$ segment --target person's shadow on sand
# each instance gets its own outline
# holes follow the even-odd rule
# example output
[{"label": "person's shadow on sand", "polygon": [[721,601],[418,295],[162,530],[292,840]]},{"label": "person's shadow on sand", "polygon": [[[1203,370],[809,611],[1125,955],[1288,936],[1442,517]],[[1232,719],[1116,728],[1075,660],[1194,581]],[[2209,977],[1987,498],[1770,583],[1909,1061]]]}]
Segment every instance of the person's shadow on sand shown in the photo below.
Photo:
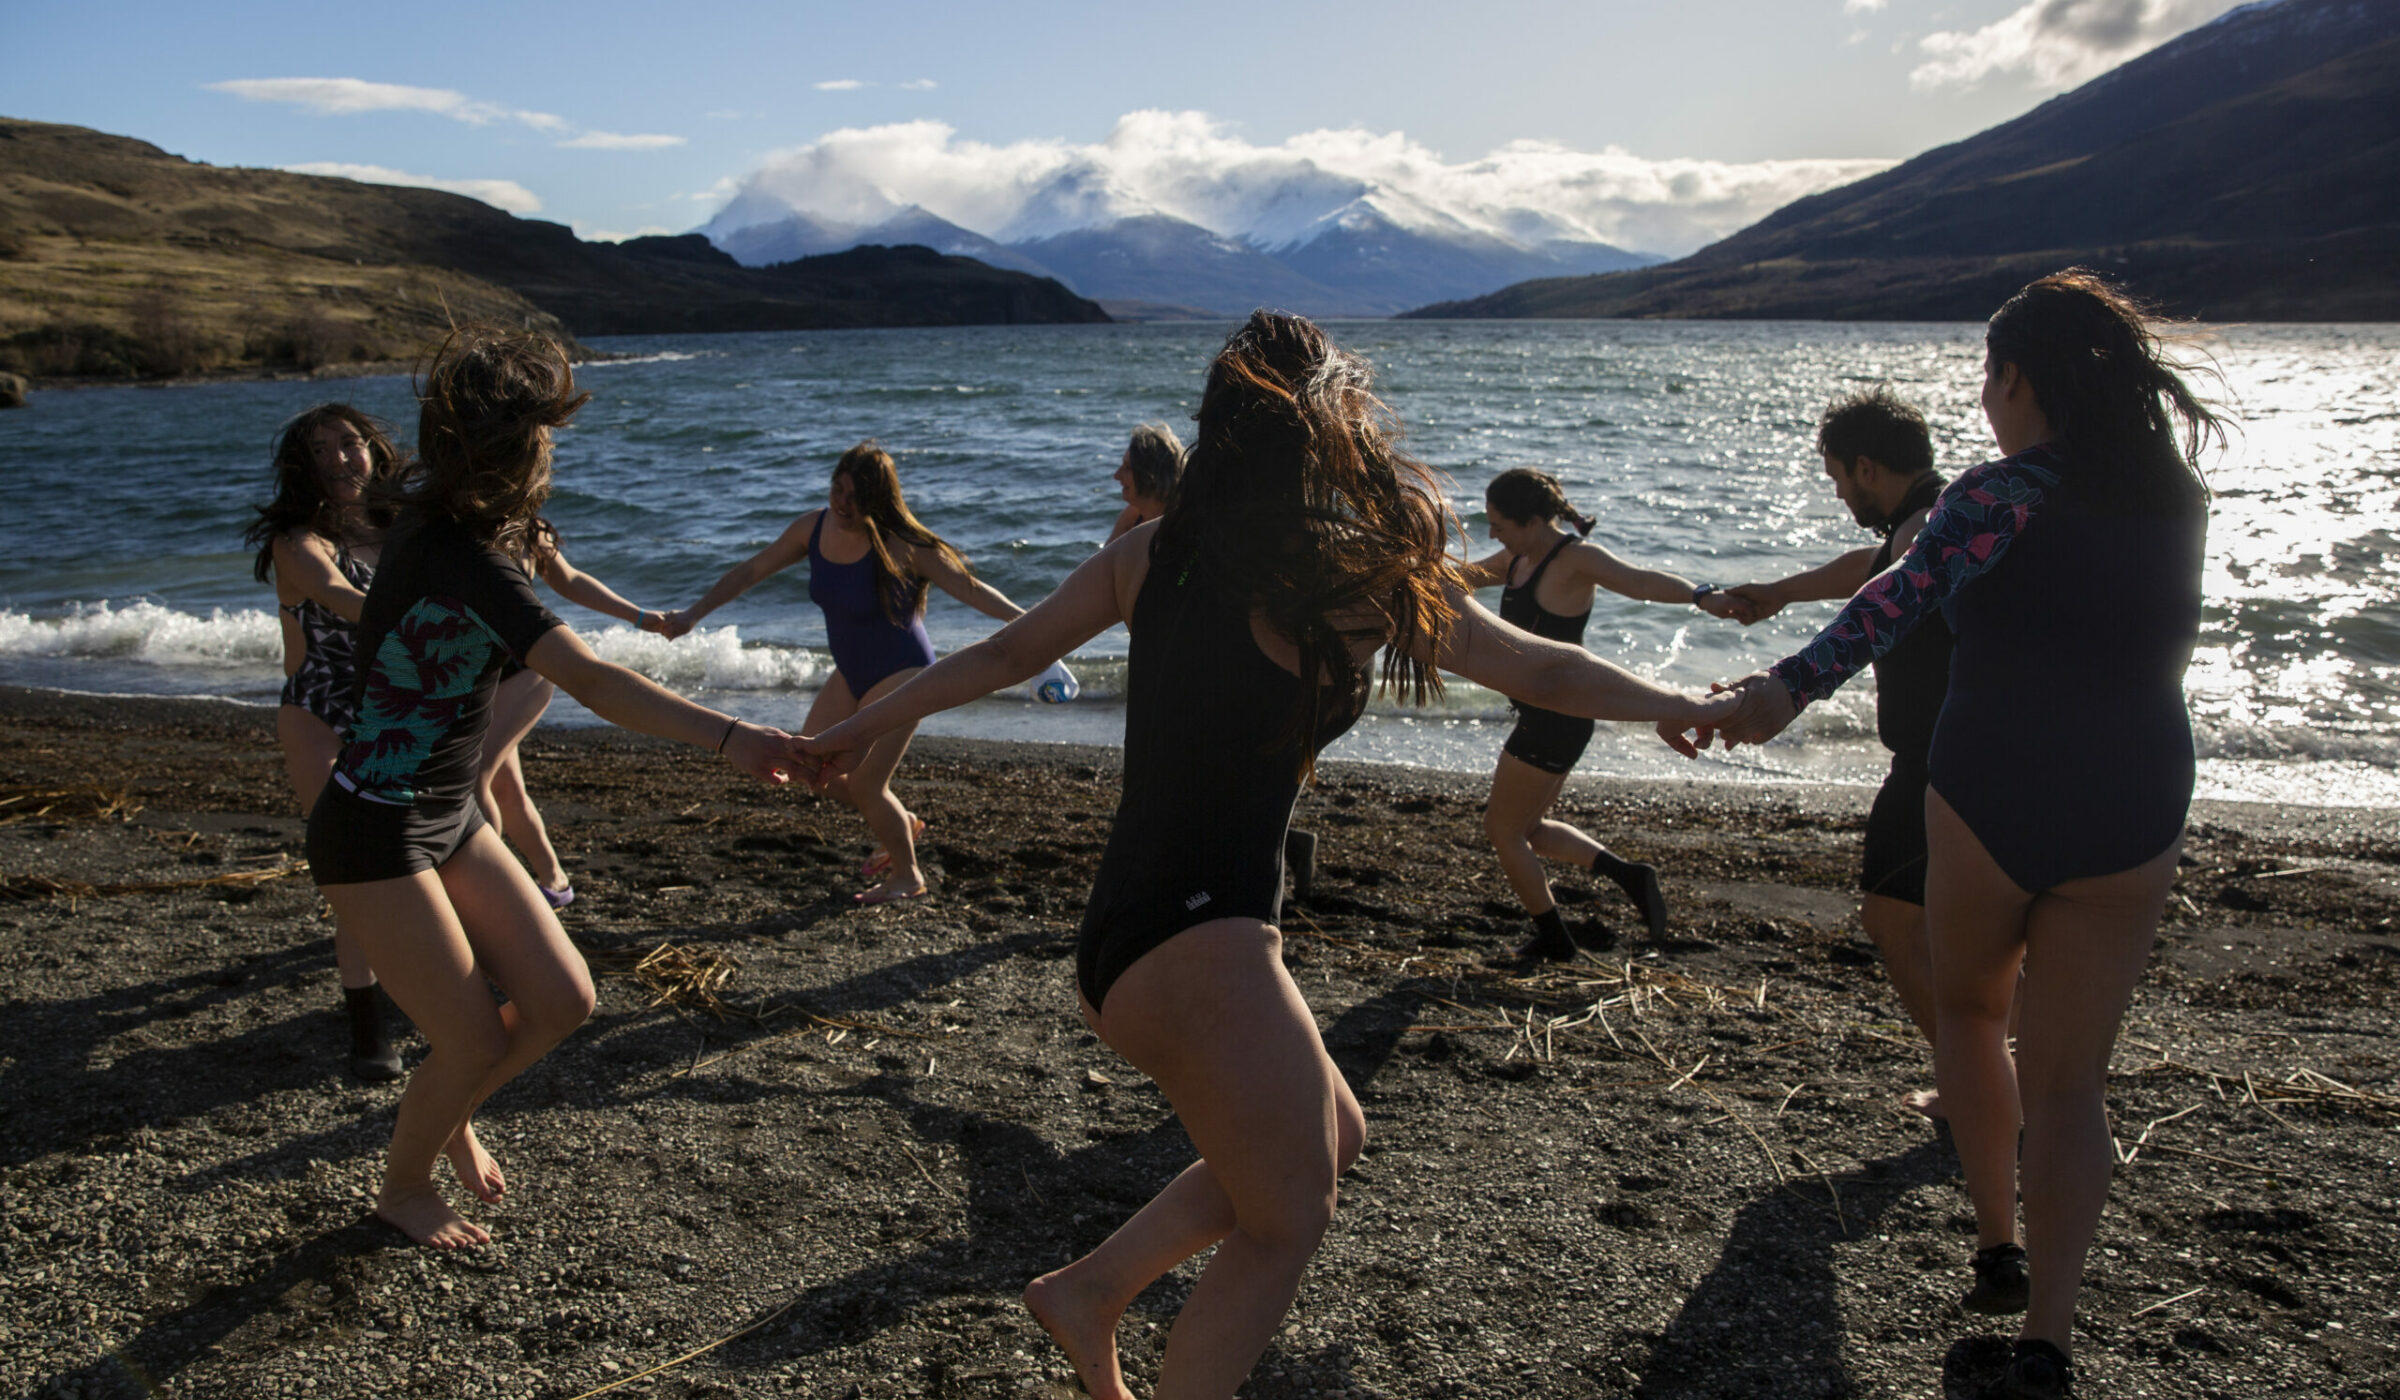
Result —
[{"label": "person's shadow on sand", "polygon": [[265,1095],[321,1082],[333,1071],[326,1048],[336,1043],[335,1007],[247,1025],[231,1034],[203,1037],[181,1045],[146,1044],[118,1053],[102,1068],[91,1067],[108,1043],[121,1037],[147,1039],[142,1028],[191,1016],[253,994],[259,986],[331,969],[330,944],[314,939],[307,944],[240,956],[220,964],[65,1000],[0,1003],[0,1024],[9,1028],[0,1055],[0,1103],[9,1104],[9,1132],[0,1135],[0,1167],[15,1167],[57,1153],[76,1153],[100,1136],[252,1102]]},{"label": "person's shadow on sand", "polygon": [[[915,1098],[905,1077],[880,1076],[844,1092],[883,1100],[907,1114],[921,1141],[955,1147],[966,1175],[965,1233],[928,1236],[911,1251],[880,1254],[874,1262],[815,1284],[756,1320],[769,1323],[723,1351],[724,1365],[764,1369],[865,1340],[934,1298],[995,1293],[1013,1297],[1024,1284],[1094,1246],[1192,1161],[1192,1149],[1178,1122],[1167,1116],[1138,1133],[1106,1136],[1065,1154],[1026,1125]],[[1412,980],[1353,1006],[1326,1028],[1324,1042],[1355,1091],[1361,1093],[1396,1049],[1429,985]],[[1129,1314],[1172,1315],[1187,1284],[1171,1275],[1135,1303]],[[1312,1359],[1316,1369],[1348,1370],[1348,1349],[1335,1347]],[[947,1375],[928,1375],[922,1380],[939,1388]],[[950,1363],[937,1358],[929,1366],[943,1372]]]},{"label": "person's shadow on sand", "polygon": [[1845,1325],[1835,1272],[1834,1246],[1857,1237],[1903,1197],[1956,1175],[1956,1159],[1944,1136],[1935,1136],[1893,1157],[1867,1162],[1862,1171],[1837,1178],[1839,1214],[1821,1184],[1799,1179],[1768,1190],[1740,1209],[1713,1269],[1701,1280],[1652,1350],[1635,1394],[1645,1400],[1680,1400],[1853,1396],[1862,1389],[1843,1364]]}]

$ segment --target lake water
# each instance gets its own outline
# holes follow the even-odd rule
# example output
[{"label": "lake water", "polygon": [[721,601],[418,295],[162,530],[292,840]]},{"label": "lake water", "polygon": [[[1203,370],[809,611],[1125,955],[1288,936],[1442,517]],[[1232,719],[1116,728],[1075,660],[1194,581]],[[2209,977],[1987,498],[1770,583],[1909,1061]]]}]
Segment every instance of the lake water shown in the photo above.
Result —
[{"label": "lake water", "polygon": [[[837,454],[868,435],[895,451],[911,507],[1019,603],[1035,600],[1098,545],[1119,508],[1110,475],[1133,423],[1162,418],[1185,430],[1223,324],[787,333],[607,339],[599,347],[636,357],[580,370],[595,399],[559,443],[551,515],[574,562],[644,607],[679,607],[816,504]],[[1416,454],[1453,476],[1454,500],[1483,552],[1482,484],[1513,465],[1552,470],[1619,556],[1720,584],[1783,575],[1868,541],[1828,490],[1811,443],[1817,411],[1833,395],[1883,379],[1927,409],[1948,472],[1992,455],[1978,409],[1979,325],[1370,322],[1332,326],[1337,341],[1370,357]],[[2205,463],[2215,493],[2204,630],[2189,678],[2204,796],[2337,805],[2400,805],[2400,326],[2259,326],[2222,331],[2212,347],[2239,430],[2230,450]],[[253,582],[241,537],[279,424],[314,401],[345,398],[413,432],[408,382],[383,379],[54,391],[0,417],[0,681],[83,691],[218,696],[271,705],[281,676],[271,593]],[[565,605],[559,610],[603,655],[761,722],[796,725],[828,663],[800,568],[760,586],[675,644]],[[1870,680],[1863,678],[1767,748],[1686,764],[1640,726],[1603,727],[1580,772],[1758,781],[1878,781]],[[1586,640],[1599,655],[1688,687],[1750,672],[1792,651],[1831,615],[1832,604],[1797,605],[1751,630],[1671,606],[1601,596]],[[1509,723],[1503,700],[1462,681],[1422,712],[1380,703],[1334,757],[1488,771]],[[1099,638],[1074,659],[1086,695],[1061,707],[1001,696],[934,720],[927,733],[1114,744],[1122,731],[1122,631]],[[988,621],[936,593],[928,625],[945,651],[985,633]],[[597,722],[563,698],[550,723]]]}]

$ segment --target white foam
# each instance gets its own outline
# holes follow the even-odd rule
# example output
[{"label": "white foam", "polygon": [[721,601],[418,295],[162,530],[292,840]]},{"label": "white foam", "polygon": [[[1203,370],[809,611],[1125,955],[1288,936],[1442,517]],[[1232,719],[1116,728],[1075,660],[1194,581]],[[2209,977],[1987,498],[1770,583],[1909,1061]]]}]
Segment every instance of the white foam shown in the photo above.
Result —
[{"label": "white foam", "polygon": [[254,670],[280,667],[282,650],[280,626],[273,614],[260,610],[212,610],[205,618],[145,601],[120,606],[108,603],[76,604],[63,616],[37,619],[24,612],[0,611],[0,656],[135,660],[165,667]]}]

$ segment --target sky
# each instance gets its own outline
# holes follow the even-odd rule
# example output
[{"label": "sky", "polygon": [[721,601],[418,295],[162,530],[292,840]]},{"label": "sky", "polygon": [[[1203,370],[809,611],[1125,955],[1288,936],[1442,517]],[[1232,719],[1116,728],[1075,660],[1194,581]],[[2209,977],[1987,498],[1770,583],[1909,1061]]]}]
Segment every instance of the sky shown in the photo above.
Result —
[{"label": "sky", "polygon": [[1629,214],[1606,231],[1645,251],[1680,255],[1800,195],[1988,128],[2233,7],[2234,0],[1500,0],[1350,4],[1219,0],[1207,5],[886,0],[882,3],[458,4],[437,0],[377,6],[181,2],[11,5],[0,51],[0,115],[98,128],[212,164],[273,167],[449,188],[601,238],[699,228],[748,181],[839,150],[850,174],[906,191],[912,179],[1005,179],[1068,153],[1106,152],[1129,165],[1317,157],[1451,186],[1505,168],[1512,189],[1580,178],[1602,179]]}]

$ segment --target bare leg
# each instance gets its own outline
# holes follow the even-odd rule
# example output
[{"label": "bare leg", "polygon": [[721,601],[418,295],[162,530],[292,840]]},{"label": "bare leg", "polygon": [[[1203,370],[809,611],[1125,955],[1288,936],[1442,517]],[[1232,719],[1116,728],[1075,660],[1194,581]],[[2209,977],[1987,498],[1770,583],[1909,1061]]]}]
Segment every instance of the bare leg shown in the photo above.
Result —
[{"label": "bare leg", "polygon": [[[800,728],[803,734],[816,735],[850,717],[858,709],[858,701],[841,674],[836,671],[828,677],[813,700]],[[828,781],[823,791],[855,809],[848,776],[843,774]]]},{"label": "bare leg", "polygon": [[[312,811],[330,776],[341,749],[341,740],[322,719],[296,706],[286,705],[278,707],[277,732],[290,782],[304,817]],[[346,937],[337,916],[333,939],[340,982],[345,991],[372,988],[377,980],[368,958],[353,939]]]},{"label": "bare leg", "polygon": [[[1931,1047],[1935,1039],[1936,1023],[1930,952],[1928,947],[1925,906],[1886,896],[1869,894],[1863,898],[1860,915],[1863,928],[1880,953],[1886,971],[1906,1013]],[[1931,1119],[1944,1118],[1938,1091],[1919,1090],[1903,1095],[1904,1104]]]},{"label": "bare leg", "polygon": [[1123,1309],[1149,1282],[1214,1239],[1218,1248],[1170,1332],[1156,1400],[1231,1397],[1283,1317],[1332,1214],[1338,1177],[1364,1143],[1364,1117],[1323,1048],[1313,1019],[1279,959],[1280,933],[1253,921],[1225,919],[1189,929],[1136,962],[1115,985],[1096,1023],[1104,1039],[1159,1084],[1202,1157],[1091,1254],[1029,1287],[1026,1301],[1069,1354],[1095,1400],[1127,1400],[1115,1358],[1114,1329]]},{"label": "bare leg", "polygon": [[2021,1117],[2016,1077],[2007,1042],[2007,1021],[2025,948],[2025,925],[2033,897],[2008,880],[1965,824],[1937,791],[1926,795],[1929,850],[1926,915],[1939,1032],[1934,1041],[1937,1080],[1977,1218],[1979,1248],[2016,1242],[2016,1170]]},{"label": "bare leg", "polygon": [[[483,1243],[489,1235],[451,1210],[430,1181],[433,1159],[448,1152],[470,1189],[498,1194],[498,1168],[464,1130],[476,1105],[579,1026],[593,1004],[588,972],[538,893],[493,832],[479,831],[441,870],[388,881],[325,887],[325,894],[374,958],[395,970],[386,986],[432,1045],[403,1093],[376,1213],[421,1243],[449,1249]],[[487,976],[509,992],[509,1005],[496,1006],[484,981]]]},{"label": "bare leg", "polygon": [[496,691],[479,767],[479,799],[488,820],[524,857],[538,883],[552,890],[568,889],[570,880],[548,836],[545,822],[525,787],[519,747],[523,738],[533,729],[555,696],[555,685],[535,672],[525,671],[510,677]]},{"label": "bare leg", "polygon": [[1508,882],[1529,914],[1539,916],[1556,907],[1535,843],[1537,833],[1548,824],[1544,818],[1563,787],[1563,775],[1550,774],[1505,753],[1499,757],[1485,811],[1484,827]]},{"label": "bare leg", "polygon": [[2027,927],[2028,945],[2017,1067],[2025,1124],[2021,1183],[2032,1296],[2020,1335],[2047,1341],[2071,1355],[2073,1316],[2083,1265],[2103,1210],[2115,1159],[2107,1122],[2105,1098],[2108,1061],[2121,1020],[2153,947],[2158,922],[2175,877],[2181,840],[2157,857],[2127,872],[2065,883],[2037,898]]},{"label": "bare leg", "polygon": [[[870,744],[848,777],[848,798],[862,815],[878,843],[891,858],[881,882],[862,897],[867,900],[923,892],[928,886],[916,857],[913,817],[890,792],[890,780],[914,735],[914,725],[886,732]],[[865,702],[872,702],[893,691],[923,668],[910,668],[882,679],[866,693]]]}]

